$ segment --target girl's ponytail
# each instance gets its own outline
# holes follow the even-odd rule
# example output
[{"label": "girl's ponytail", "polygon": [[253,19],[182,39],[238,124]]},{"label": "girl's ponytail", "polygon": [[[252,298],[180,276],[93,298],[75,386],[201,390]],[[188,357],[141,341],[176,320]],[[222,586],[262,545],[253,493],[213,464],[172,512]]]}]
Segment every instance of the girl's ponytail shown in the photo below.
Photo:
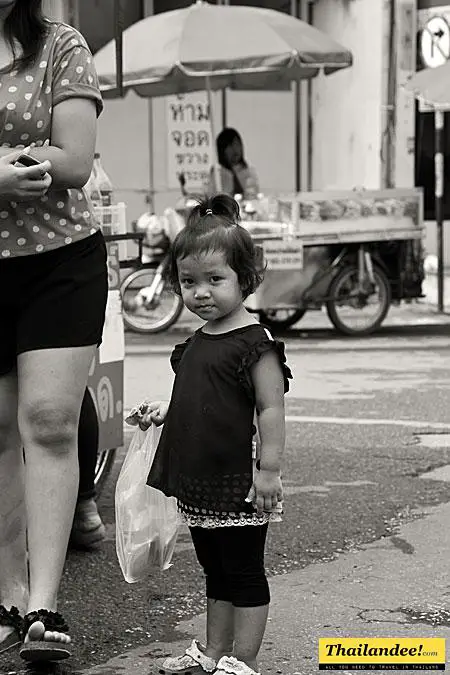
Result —
[{"label": "girl's ponytail", "polygon": [[194,207],[190,213],[187,220],[187,226],[196,225],[200,220],[208,216],[218,217],[230,223],[237,224],[240,219],[240,211],[238,203],[231,197],[225,194],[219,194],[204,200]]}]

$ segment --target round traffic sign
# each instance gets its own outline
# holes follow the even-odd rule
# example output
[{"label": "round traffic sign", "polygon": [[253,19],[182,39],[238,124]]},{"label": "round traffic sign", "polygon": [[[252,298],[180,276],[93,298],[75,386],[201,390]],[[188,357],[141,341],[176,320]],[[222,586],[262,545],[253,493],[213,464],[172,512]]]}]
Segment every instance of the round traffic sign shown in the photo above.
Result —
[{"label": "round traffic sign", "polygon": [[433,16],[427,22],[420,36],[420,51],[422,60],[425,66],[430,67],[436,67],[444,64],[448,59],[450,55],[450,30],[449,25],[443,16]]}]

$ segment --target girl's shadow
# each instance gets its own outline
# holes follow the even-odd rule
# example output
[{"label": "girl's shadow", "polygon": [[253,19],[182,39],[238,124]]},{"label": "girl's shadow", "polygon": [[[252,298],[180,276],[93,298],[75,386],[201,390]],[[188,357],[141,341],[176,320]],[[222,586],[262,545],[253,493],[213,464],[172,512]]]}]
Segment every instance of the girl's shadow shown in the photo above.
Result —
[{"label": "girl's shadow", "polygon": [[23,675],[80,675],[80,671],[74,670],[68,665],[57,663],[43,663],[41,664],[30,664],[22,671]]}]

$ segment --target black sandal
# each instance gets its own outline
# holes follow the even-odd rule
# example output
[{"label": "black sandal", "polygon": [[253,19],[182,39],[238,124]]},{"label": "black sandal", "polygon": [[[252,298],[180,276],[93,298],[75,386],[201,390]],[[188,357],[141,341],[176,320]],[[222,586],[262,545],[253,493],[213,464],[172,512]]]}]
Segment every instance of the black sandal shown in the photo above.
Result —
[{"label": "black sandal", "polygon": [[[69,658],[71,654],[67,644],[53,641],[39,640],[31,640],[23,644],[19,653],[24,660],[31,662],[57,661]],[[43,623],[46,631],[65,633],[69,632],[69,627],[60,613],[43,609],[28,613],[23,620],[23,635],[24,639],[28,632],[31,625],[38,621]]]},{"label": "black sandal", "polygon": [[0,625],[12,627],[14,629],[5,639],[0,642],[0,654],[5,652],[19,644],[20,644],[23,630],[23,620],[19,613],[17,607],[13,606],[8,610],[2,605],[0,605]]}]

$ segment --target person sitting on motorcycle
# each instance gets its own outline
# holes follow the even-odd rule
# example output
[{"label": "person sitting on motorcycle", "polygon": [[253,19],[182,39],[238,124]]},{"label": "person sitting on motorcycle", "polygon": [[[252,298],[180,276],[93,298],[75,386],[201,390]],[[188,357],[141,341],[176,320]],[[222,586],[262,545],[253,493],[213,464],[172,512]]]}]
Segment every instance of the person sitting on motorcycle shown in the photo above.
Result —
[{"label": "person sitting on motorcycle", "polygon": [[[212,167],[205,188],[206,195],[209,197],[219,192],[225,193],[233,197],[238,194],[242,195],[244,199],[254,199],[259,191],[259,182],[255,169],[247,163],[244,157],[243,141],[239,133],[234,128],[226,127],[221,131],[216,140],[217,153],[219,164],[216,168]],[[216,175],[218,169],[221,185],[217,186]]]}]

